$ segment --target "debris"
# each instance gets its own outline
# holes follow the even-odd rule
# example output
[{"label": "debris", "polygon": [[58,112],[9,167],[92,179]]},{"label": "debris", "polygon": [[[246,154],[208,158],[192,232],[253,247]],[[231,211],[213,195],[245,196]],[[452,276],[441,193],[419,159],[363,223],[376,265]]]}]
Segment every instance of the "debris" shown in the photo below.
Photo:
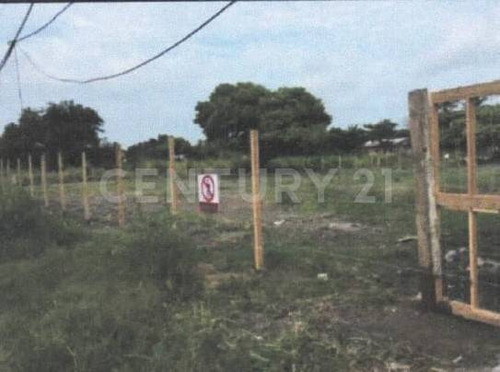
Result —
[{"label": "debris", "polygon": [[411,235],[407,235],[397,240],[398,243],[403,243],[412,241],[416,241],[417,240],[417,236]]},{"label": "debris", "polygon": [[397,372],[395,371],[402,372],[409,372],[410,370],[410,366],[395,362],[390,362],[392,363],[388,363],[387,366],[388,371],[393,372]]},{"label": "debris", "polygon": [[326,273],[319,273],[317,276],[318,281],[319,280],[326,281],[328,280],[328,274]]},{"label": "debris", "polygon": [[422,293],[420,292],[418,292],[415,296],[410,299],[413,301],[421,301],[422,299]]},{"label": "debris", "polygon": [[451,263],[457,260],[458,258],[458,252],[455,250],[450,250],[445,254],[444,259],[446,262]]},{"label": "debris", "polygon": [[286,221],[287,220],[284,219],[280,220],[274,221],[274,225],[278,227],[284,224]]},{"label": "debris", "polygon": [[332,222],[327,226],[331,229],[337,230],[345,232],[355,232],[361,230],[362,227],[359,224],[347,222]]},{"label": "debris", "polygon": [[453,360],[453,363],[456,364],[460,363],[463,359],[462,355],[459,356]]}]

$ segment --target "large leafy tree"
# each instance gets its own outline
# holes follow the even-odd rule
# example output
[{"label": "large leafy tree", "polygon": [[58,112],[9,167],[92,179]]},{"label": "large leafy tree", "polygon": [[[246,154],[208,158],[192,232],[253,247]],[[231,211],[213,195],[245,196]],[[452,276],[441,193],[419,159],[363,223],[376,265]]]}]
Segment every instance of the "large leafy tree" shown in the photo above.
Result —
[{"label": "large leafy tree", "polygon": [[28,108],[23,110],[18,122],[7,125],[1,139],[1,146],[2,156],[7,158],[24,157],[30,153],[35,156],[45,152],[54,163],[57,152],[61,151],[64,155],[66,162],[74,165],[78,164],[81,152],[86,150],[93,160],[97,160],[98,149],[101,141],[98,135],[102,132],[103,120],[94,109],[77,104],[72,101],[63,101],[57,104],[49,103],[47,108],[40,110],[35,110]]},{"label": "large leafy tree", "polygon": [[[162,159],[166,163],[168,156],[168,135],[160,135],[156,138],[152,138],[146,141],[140,142],[133,145],[128,148],[126,153],[127,155],[127,161],[136,166],[141,164],[142,161],[156,159]],[[175,137],[175,151],[176,155],[191,155],[193,150],[191,145],[188,141],[181,137]]]},{"label": "large leafy tree", "polygon": [[259,129],[261,138],[261,151],[264,158],[280,155],[289,155],[313,153],[318,150],[318,142],[324,142],[327,128],[331,121],[331,117],[326,113],[323,103],[303,88],[282,88],[272,91],[262,86],[251,83],[238,83],[234,84],[221,84],[215,88],[208,100],[197,104],[195,123],[200,125],[209,143],[218,143],[221,149],[234,150],[241,150],[248,147],[248,134],[251,128]]}]

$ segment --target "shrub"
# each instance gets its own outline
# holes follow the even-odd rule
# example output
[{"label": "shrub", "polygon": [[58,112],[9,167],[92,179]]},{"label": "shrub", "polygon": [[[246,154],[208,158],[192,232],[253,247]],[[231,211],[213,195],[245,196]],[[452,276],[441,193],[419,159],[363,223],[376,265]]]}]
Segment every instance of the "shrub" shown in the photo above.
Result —
[{"label": "shrub", "polygon": [[0,197],[0,259],[8,258],[12,259],[19,258],[35,257],[41,254],[49,245],[63,245],[67,246],[79,238],[82,234],[77,224],[71,219],[63,219],[59,216],[54,215],[41,208],[40,203],[30,198],[28,194],[22,190],[7,189]]}]

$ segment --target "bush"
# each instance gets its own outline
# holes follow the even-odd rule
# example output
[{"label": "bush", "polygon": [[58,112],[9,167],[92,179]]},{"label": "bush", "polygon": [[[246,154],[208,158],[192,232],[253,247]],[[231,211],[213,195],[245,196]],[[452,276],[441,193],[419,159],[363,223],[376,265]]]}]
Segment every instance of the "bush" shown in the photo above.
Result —
[{"label": "bush", "polygon": [[63,219],[59,216],[54,215],[45,210],[41,207],[40,203],[30,198],[28,194],[22,190],[8,189],[0,196],[0,259],[11,258],[9,259],[35,257],[39,255],[50,245],[62,245],[67,246],[78,239],[82,234],[82,232],[76,223],[71,219]]},{"label": "bush", "polygon": [[196,268],[198,261],[198,254],[191,240],[177,230],[174,219],[169,214],[165,213],[150,217],[145,217],[130,228],[131,239],[123,253],[123,257],[132,274],[141,279],[150,278],[164,291],[169,299],[180,300],[186,300],[199,293],[203,288],[201,279],[196,272]]}]

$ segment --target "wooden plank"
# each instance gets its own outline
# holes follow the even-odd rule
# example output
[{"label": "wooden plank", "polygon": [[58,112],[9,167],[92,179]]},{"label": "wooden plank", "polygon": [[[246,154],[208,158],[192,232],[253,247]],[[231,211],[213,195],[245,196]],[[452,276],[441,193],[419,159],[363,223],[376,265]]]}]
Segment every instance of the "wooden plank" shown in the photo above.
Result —
[{"label": "wooden plank", "polygon": [[59,150],[58,155],[58,165],[59,187],[59,197],[61,210],[64,211],[66,210],[65,189],[64,180],[64,176],[63,161],[62,154]]},{"label": "wooden plank", "polygon": [[256,270],[261,270],[263,266],[263,250],[262,227],[262,201],[260,193],[260,181],[259,170],[260,166],[259,155],[258,130],[251,130],[250,135],[251,157],[252,183],[252,191],[253,199],[252,197],[254,236],[254,264]]},{"label": "wooden plank", "polygon": [[479,308],[478,282],[478,266],[477,243],[477,216],[475,212],[469,210],[468,217],[469,248],[470,288],[470,303],[473,308]]},{"label": "wooden plank", "polygon": [[18,186],[22,186],[21,173],[21,162],[20,158],[17,158],[17,184]]},{"label": "wooden plank", "polygon": [[4,162],[3,158],[0,158],[0,179],[1,189],[3,193],[5,190],[5,173]]},{"label": "wooden plank", "polygon": [[431,93],[431,99],[434,104],[455,101],[469,98],[492,95],[500,94],[500,80],[496,80],[491,82],[460,87],[438,91]]},{"label": "wooden plank", "polygon": [[467,319],[481,322],[496,326],[500,326],[500,313],[498,313],[482,309],[474,308],[467,304],[461,302],[455,301],[450,301],[449,303],[452,313],[455,315],[461,316]]},{"label": "wooden plank", "polygon": [[6,176],[9,183],[12,183],[11,176],[11,170],[10,163],[10,159],[7,159],[6,166]]},{"label": "wooden plank", "polygon": [[470,210],[479,211],[489,211],[492,213],[497,213],[500,209],[500,195],[475,195],[471,196],[467,194],[445,193],[439,192],[436,196],[437,204],[452,210],[460,211],[464,211],[466,212]]},{"label": "wooden plank", "polygon": [[[472,198],[477,192],[477,177],[476,168],[477,164],[476,155],[476,132],[477,128],[476,117],[476,105],[472,98],[466,99],[466,122],[467,144],[467,167],[468,189],[468,195]],[[479,306],[478,285],[478,277],[477,238],[477,217],[471,206],[468,211],[469,249],[470,299],[472,308],[476,308]]]},{"label": "wooden plank", "polygon": [[28,156],[28,170],[29,184],[30,196],[33,197],[34,197],[34,179],[33,170],[32,157],[30,153]]},{"label": "wooden plank", "polygon": [[435,197],[435,185],[434,172],[432,166],[432,151],[430,145],[431,138],[430,127],[430,102],[427,90],[423,89],[409,92],[409,124],[413,154],[416,189],[416,221],[417,227],[419,263],[421,269],[420,287],[424,306],[429,310],[436,309],[437,300],[442,294],[442,281],[441,250],[439,240],[439,230],[437,209]]},{"label": "wooden plank", "polygon": [[91,217],[88,196],[88,191],[87,172],[87,168],[86,153],[82,151],[82,201],[84,213],[84,217],[85,221],[89,221]]},{"label": "wooden plank", "polygon": [[43,195],[44,203],[45,207],[49,207],[49,202],[47,186],[47,182],[46,163],[46,157],[44,153],[41,157],[40,165],[41,169],[41,183]]},{"label": "wooden plank", "polygon": [[430,147],[432,162],[432,169],[434,180],[434,193],[436,194],[440,189],[440,174],[439,170],[440,164],[440,148],[439,143],[440,139],[439,132],[439,115],[437,106],[431,102],[429,105],[430,109],[429,117],[430,123]]},{"label": "wooden plank", "polygon": [[124,195],[123,178],[123,170],[122,166],[123,160],[123,154],[120,145],[117,144],[115,148],[115,152],[117,175],[117,221],[119,227],[124,227],[125,223]]},{"label": "wooden plank", "polygon": [[177,190],[175,180],[176,175],[175,160],[175,140],[173,136],[169,136],[168,139],[169,163],[169,182],[171,202],[171,213],[175,215],[178,211],[178,205]]}]

